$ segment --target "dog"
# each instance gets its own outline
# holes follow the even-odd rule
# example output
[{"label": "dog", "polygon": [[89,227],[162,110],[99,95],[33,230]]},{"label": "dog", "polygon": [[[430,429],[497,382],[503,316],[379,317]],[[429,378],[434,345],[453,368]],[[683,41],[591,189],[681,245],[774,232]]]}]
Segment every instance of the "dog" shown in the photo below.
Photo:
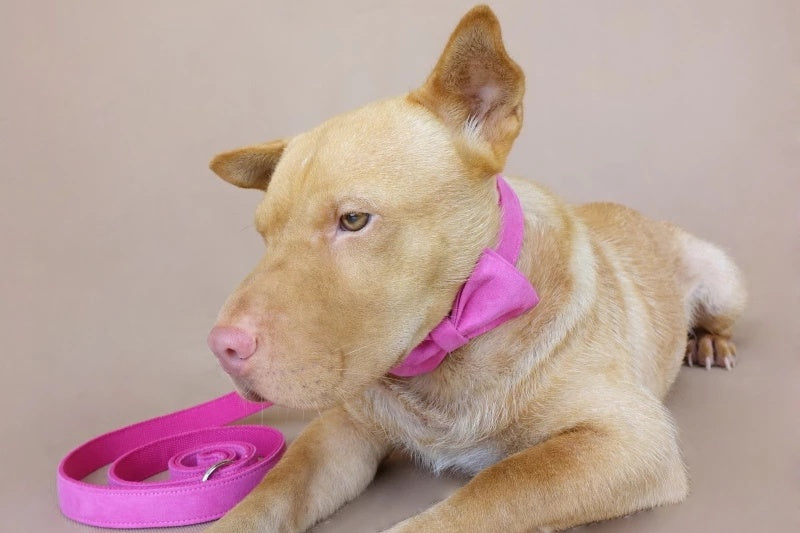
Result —
[{"label": "dog", "polygon": [[[265,190],[254,220],[267,248],[263,258],[226,301],[209,336],[210,347],[245,398],[321,411],[254,491],[208,530],[213,531],[304,531],[356,496],[371,482],[380,461],[392,450],[403,449],[432,471],[455,470],[472,476],[466,485],[436,505],[388,529],[392,532],[553,531],[681,501],[687,496],[687,474],[676,439],[676,428],[662,401],[683,364],[731,368],[736,360],[730,331],[746,304],[740,271],[723,251],[671,224],[649,220],[632,209],[609,203],[570,206],[537,184],[500,175],[523,120],[524,73],[505,51],[498,21],[488,6],[477,6],[462,17],[425,84],[410,93],[337,116],[301,135],[221,153],[209,165],[221,178],[237,186]],[[460,317],[493,313],[494,305],[503,308],[467,333],[458,330]]]}]

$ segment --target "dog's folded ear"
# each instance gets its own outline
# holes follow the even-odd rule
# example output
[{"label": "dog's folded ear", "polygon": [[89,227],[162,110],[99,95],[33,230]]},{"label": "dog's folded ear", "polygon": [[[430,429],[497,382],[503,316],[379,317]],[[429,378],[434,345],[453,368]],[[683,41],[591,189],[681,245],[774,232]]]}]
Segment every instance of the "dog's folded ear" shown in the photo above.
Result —
[{"label": "dog's folded ear", "polygon": [[431,110],[458,135],[464,139],[472,150],[484,153],[489,149],[492,164],[502,166],[513,142],[520,130],[522,122],[522,103],[524,92],[524,75],[521,69],[508,55],[503,44],[499,22],[488,6],[476,6],[464,16],[452,34],[439,61],[423,86],[410,94],[409,98]]},{"label": "dog's folded ear", "polygon": [[224,180],[239,187],[266,190],[275,168],[287,144],[285,140],[277,140],[267,143],[248,146],[219,154],[210,162],[210,168]]}]

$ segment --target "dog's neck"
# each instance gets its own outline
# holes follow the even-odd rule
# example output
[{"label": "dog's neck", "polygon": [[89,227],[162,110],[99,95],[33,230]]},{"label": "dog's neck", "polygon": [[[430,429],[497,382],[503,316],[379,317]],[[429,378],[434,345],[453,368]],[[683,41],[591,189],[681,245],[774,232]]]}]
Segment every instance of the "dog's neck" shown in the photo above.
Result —
[{"label": "dog's neck", "polygon": [[536,291],[525,276],[515,266],[522,246],[524,234],[524,217],[519,199],[502,176],[498,175],[496,180],[502,217],[498,243],[494,249],[484,249],[472,273],[457,293],[451,311],[406,357],[401,363],[390,370],[391,374],[402,377],[411,377],[432,371],[438,367],[449,353],[467,344],[469,340],[489,331],[533,308],[539,301]]}]

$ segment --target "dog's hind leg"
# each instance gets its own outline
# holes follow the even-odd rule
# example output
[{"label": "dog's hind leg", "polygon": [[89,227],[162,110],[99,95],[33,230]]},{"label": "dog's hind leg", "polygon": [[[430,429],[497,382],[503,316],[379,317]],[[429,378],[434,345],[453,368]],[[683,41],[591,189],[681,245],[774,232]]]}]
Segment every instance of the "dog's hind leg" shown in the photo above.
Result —
[{"label": "dog's hind leg", "polygon": [[683,232],[679,235],[686,292],[686,303],[690,321],[690,328],[685,357],[686,363],[690,366],[699,365],[709,369],[714,365],[731,369],[735,364],[735,346],[731,340],[732,327],[743,311],[746,301],[746,294],[741,275],[737,267],[724,251],[712,244]]}]

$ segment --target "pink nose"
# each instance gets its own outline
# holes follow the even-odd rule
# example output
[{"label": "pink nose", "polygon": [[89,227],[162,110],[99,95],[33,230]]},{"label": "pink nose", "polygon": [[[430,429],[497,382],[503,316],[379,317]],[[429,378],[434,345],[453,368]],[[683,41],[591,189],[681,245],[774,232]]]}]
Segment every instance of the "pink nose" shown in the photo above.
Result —
[{"label": "pink nose", "polygon": [[224,369],[230,373],[241,373],[244,366],[244,361],[255,353],[257,345],[255,336],[242,329],[234,327],[215,326],[211,331],[208,337],[208,345],[212,352],[216,355]]}]

